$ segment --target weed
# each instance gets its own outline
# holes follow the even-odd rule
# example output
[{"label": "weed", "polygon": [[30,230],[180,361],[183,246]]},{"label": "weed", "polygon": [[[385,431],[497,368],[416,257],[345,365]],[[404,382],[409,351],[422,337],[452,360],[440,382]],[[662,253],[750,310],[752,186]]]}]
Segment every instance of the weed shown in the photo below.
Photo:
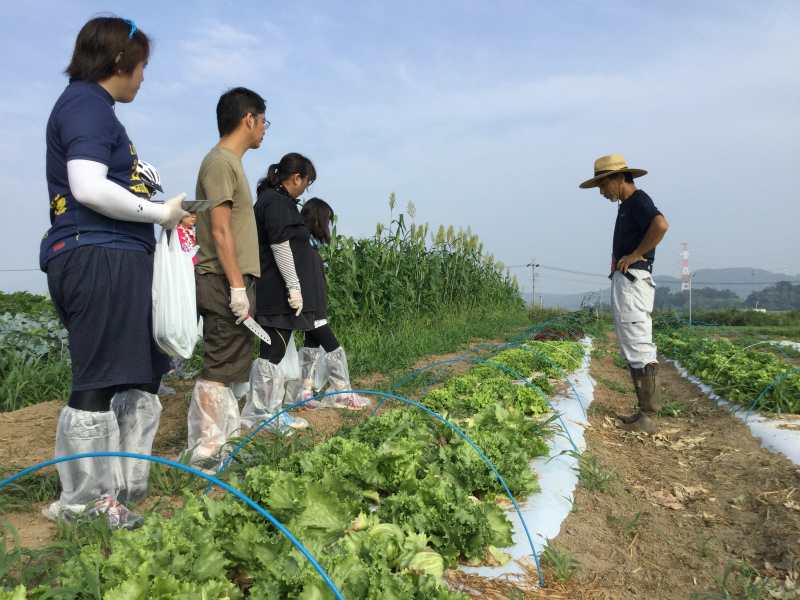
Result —
[{"label": "weed", "polygon": [[637,513],[630,521],[623,522],[622,519],[609,515],[608,519],[618,524],[623,534],[628,535],[640,533],[642,529],[650,525],[644,521],[640,521],[641,513]]},{"label": "weed", "polygon": [[675,401],[670,403],[662,404],[661,408],[659,412],[659,416],[666,417],[677,417],[686,414],[691,405],[687,403],[683,403]]},{"label": "weed", "polygon": [[[758,573],[753,569],[742,559],[740,563],[730,562],[725,569],[721,580],[716,574],[710,573],[721,589],[721,591],[702,591],[693,593],[689,600],[699,600],[705,598],[710,598],[724,600],[760,600],[766,580],[757,583]],[[729,577],[735,572],[735,579],[729,583]],[[741,587],[741,593],[736,593],[733,587]]]},{"label": "weed", "polygon": [[626,370],[624,371],[629,371],[629,366],[627,362],[621,355],[621,354],[616,352],[612,352],[613,360],[614,365],[621,369]]},{"label": "weed", "polygon": [[613,391],[620,393],[635,392],[634,388],[629,388],[625,387],[615,380],[612,381],[604,378],[598,375],[593,375],[598,381],[606,386]]},{"label": "weed", "polygon": [[590,354],[593,359],[599,360],[605,357],[609,352],[607,348],[603,347],[593,347]]},{"label": "weed", "polygon": [[504,584],[509,595],[509,600],[525,600],[522,592],[514,583],[510,584]]},{"label": "weed", "polygon": [[[684,546],[696,545],[701,552],[703,556],[707,558],[711,555],[714,559],[716,564],[719,564],[719,560],[718,556],[714,551],[710,549],[708,545],[715,538],[704,538],[702,535],[699,542],[687,542]],[[717,542],[721,543],[718,539]]]},{"label": "weed", "polygon": [[[155,462],[150,465],[149,482],[152,494],[166,496],[177,496],[182,495],[185,489],[196,490],[206,481],[201,479],[189,472],[159,463]],[[191,466],[193,450],[189,449],[182,452],[176,461],[185,466]]]},{"label": "weed", "polygon": [[577,552],[573,551],[568,551],[549,538],[545,538],[546,543],[543,549],[543,553],[541,562],[553,569],[557,578],[565,583],[575,574],[581,571],[580,562],[574,558]]},{"label": "weed", "polygon": [[[0,515],[10,510],[23,509],[33,513],[33,504],[39,502],[47,500],[55,500],[60,492],[60,484],[57,472],[54,471],[50,473],[42,474],[38,472],[31,473],[5,486],[0,495]],[[24,468],[16,464],[9,467],[0,466],[0,480],[4,480],[14,472],[20,471]]]},{"label": "weed", "polygon": [[567,453],[578,461],[578,466],[571,469],[578,474],[579,480],[587,490],[592,492],[599,491],[606,493],[612,493],[611,483],[619,481],[619,477],[615,474],[616,468],[609,470],[604,466],[598,463],[597,459],[589,449],[584,456],[574,451],[568,451]]},{"label": "weed", "polygon": [[588,410],[588,414],[595,416],[599,416],[614,415],[617,413],[614,409],[608,407],[597,402],[593,402]]}]

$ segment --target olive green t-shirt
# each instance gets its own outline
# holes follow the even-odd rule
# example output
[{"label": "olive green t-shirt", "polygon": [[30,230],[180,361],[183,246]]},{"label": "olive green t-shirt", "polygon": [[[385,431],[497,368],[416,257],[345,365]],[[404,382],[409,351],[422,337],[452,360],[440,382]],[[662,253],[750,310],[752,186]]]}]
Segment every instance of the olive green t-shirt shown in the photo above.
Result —
[{"label": "olive green t-shirt", "polygon": [[212,231],[210,214],[212,209],[226,202],[232,203],[231,230],[236,247],[239,267],[243,275],[252,275],[256,277],[260,275],[258,240],[251,193],[241,160],[234,152],[226,148],[215,147],[204,158],[199,171],[196,187],[196,200],[214,200],[211,208],[197,213],[196,228],[196,241],[199,248],[197,256],[196,272],[200,274],[225,274],[218,257]]}]

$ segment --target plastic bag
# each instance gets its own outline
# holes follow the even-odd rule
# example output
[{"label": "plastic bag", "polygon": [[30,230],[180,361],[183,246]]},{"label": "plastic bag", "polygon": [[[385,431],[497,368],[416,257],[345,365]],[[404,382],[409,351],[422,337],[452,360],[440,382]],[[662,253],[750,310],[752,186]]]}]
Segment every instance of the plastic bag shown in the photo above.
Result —
[{"label": "plastic bag", "polygon": [[153,334],[155,342],[161,351],[171,356],[180,355],[187,359],[191,357],[193,349],[198,339],[197,330],[194,270],[191,253],[184,252],[181,248],[177,233],[168,240],[167,230],[162,229],[154,258],[154,273],[152,291],[153,323]]},{"label": "plastic bag", "polygon": [[288,342],[285,354],[279,365],[283,370],[285,381],[299,380],[301,376],[299,363],[299,359],[293,334],[292,333]]}]

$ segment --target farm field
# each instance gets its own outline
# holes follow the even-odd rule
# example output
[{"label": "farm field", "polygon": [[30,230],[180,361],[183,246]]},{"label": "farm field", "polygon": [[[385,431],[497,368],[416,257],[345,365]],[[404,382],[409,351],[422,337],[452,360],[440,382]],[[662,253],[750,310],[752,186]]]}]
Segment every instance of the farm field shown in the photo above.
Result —
[{"label": "farm field", "polygon": [[[627,413],[635,401],[627,372],[615,364],[613,333],[595,336],[596,356],[591,362],[591,373],[597,382],[588,416],[593,428],[586,430],[587,450],[583,455],[581,481],[575,492],[573,510],[550,545],[555,551],[553,560],[542,560],[547,589],[535,590],[539,578],[532,567],[527,577],[490,580],[456,571],[446,571],[443,579],[473,597],[506,598],[689,598],[704,591],[723,594],[718,577],[734,595],[701,595],[697,597],[759,597],[742,593],[742,583],[768,587],[776,598],[796,598],[785,587],[797,578],[800,534],[800,502],[795,497],[800,486],[800,469],[784,457],[763,449],[740,422],[704,396],[695,385],[681,377],[672,365],[662,360],[663,401],[674,416],[662,417],[660,434],[651,440],[614,429],[613,413]],[[0,457],[2,467],[27,466],[51,458],[56,424],[62,402],[54,401],[0,415],[0,436],[9,452]],[[173,459],[184,446],[187,400],[193,382],[170,380],[177,393],[163,398],[164,410],[153,454]],[[48,500],[32,504],[31,510],[11,510],[4,516],[18,531],[22,547],[39,548],[64,537],[57,526],[39,515]],[[302,411],[320,440],[342,425],[342,420],[366,419],[329,409],[316,412]],[[179,494],[168,497],[152,496],[143,509],[182,505],[183,499]],[[426,358],[414,367],[457,357],[460,353]],[[355,383],[364,390],[382,376],[375,374]]]}]

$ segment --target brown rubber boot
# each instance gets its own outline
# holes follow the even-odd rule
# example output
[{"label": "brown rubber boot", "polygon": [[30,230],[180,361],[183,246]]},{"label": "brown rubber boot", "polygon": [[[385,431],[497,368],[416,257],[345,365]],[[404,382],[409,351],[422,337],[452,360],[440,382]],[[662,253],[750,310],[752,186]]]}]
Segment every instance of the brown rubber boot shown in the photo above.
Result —
[{"label": "brown rubber boot", "polygon": [[629,367],[637,399],[637,404],[636,406],[637,412],[631,415],[617,415],[616,418],[620,420],[624,424],[631,424],[639,420],[642,414],[641,409],[641,402],[639,398],[640,394],[639,385],[637,378],[637,374],[635,369]]},{"label": "brown rubber boot", "polygon": [[620,429],[632,432],[642,432],[652,436],[658,432],[658,417],[661,401],[661,392],[659,376],[659,368],[657,363],[651,363],[640,369],[636,369],[636,378],[639,384],[639,397],[642,408],[640,418],[632,423],[620,425]]}]

